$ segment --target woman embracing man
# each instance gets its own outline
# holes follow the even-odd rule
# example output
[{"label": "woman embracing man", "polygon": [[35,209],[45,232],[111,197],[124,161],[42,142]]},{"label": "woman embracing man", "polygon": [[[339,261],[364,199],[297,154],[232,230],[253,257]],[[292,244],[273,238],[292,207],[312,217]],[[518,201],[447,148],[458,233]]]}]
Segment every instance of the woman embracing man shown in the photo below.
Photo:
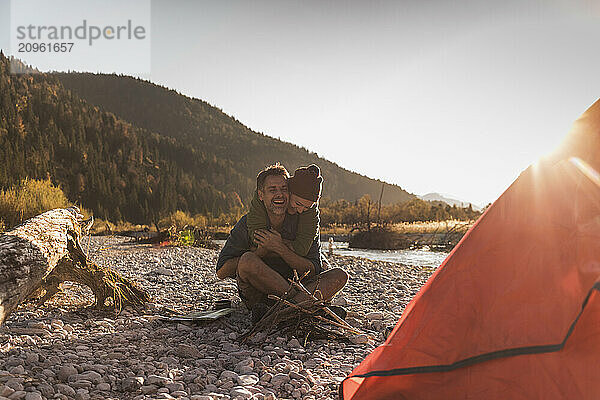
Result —
[{"label": "woman embracing man", "polygon": [[[318,201],[321,195],[323,180],[319,167],[314,164],[296,169],[292,177],[280,163],[264,168],[257,176],[257,188],[248,213],[239,220],[231,231],[217,261],[217,276],[222,279],[229,278],[236,279],[240,297],[252,312],[253,322],[257,320],[272,301],[267,298],[270,293],[281,297],[290,287],[288,280],[294,276],[294,271],[303,278],[301,282],[307,290],[327,302],[342,289],[348,279],[347,273],[339,268],[324,269],[320,250]],[[292,298],[296,303],[309,299],[308,294],[298,289]],[[337,310],[343,318],[343,310]]]}]

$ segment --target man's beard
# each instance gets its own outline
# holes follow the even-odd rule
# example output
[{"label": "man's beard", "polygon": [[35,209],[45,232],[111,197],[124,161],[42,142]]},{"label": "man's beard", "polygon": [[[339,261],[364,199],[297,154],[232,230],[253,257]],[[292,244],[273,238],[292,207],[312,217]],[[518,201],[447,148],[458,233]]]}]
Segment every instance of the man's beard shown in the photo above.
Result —
[{"label": "man's beard", "polygon": [[285,204],[281,205],[277,205],[272,203],[267,208],[267,210],[270,214],[277,215],[277,216],[284,215],[287,209],[287,205]]}]

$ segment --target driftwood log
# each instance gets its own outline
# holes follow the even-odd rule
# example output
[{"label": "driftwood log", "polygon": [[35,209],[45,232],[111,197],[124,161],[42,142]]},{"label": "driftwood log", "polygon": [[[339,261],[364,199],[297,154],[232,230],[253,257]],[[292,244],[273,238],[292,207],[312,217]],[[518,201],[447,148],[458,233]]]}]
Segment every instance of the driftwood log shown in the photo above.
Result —
[{"label": "driftwood log", "polygon": [[101,267],[88,261],[80,245],[81,232],[90,228],[84,226],[86,222],[75,206],[65,209],[55,209],[32,218],[0,236],[0,325],[4,322],[10,313],[16,309],[19,304],[36,294],[40,294],[39,304],[42,304],[57,292],[61,283],[65,281],[77,282],[90,287],[95,297],[95,306],[99,308],[112,307],[117,310],[127,305],[140,306],[150,300],[147,293],[109,268]]}]

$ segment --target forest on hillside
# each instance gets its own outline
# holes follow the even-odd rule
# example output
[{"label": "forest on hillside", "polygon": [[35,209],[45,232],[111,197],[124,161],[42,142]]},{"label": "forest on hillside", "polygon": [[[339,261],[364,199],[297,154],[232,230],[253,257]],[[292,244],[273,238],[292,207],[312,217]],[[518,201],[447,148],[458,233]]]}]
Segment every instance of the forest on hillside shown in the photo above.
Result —
[{"label": "forest on hillside", "polygon": [[[344,169],[329,161],[321,158],[305,149],[253,131],[235,119],[225,114],[219,109],[201,100],[190,98],[176,92],[143,80],[125,76],[83,73],[56,74],[62,85],[88,102],[96,105],[139,127],[173,138],[194,148],[207,152],[219,160],[226,160],[233,169],[253,182],[257,172],[267,165],[280,162],[292,172],[296,167],[316,163],[321,168],[325,181],[323,189],[323,196],[335,200],[344,199],[353,202],[368,193],[372,198],[379,198],[382,182]],[[390,204],[408,201],[416,197],[396,185],[387,184],[382,202]],[[254,183],[246,187],[237,189],[243,200],[254,188]]]},{"label": "forest on hillside", "polygon": [[93,211],[97,217],[117,221],[124,220],[140,223],[148,223],[179,209],[193,213],[218,214],[243,207],[236,189],[250,187],[253,181],[237,173],[227,160],[218,159],[213,155],[185,145],[175,140],[137,127],[80,99],[64,88],[54,76],[46,74],[14,75],[9,74],[9,61],[3,56],[0,60],[0,166],[0,188],[8,188],[25,178],[50,179],[62,188],[69,200],[83,205]]},{"label": "forest on hillside", "polygon": [[[256,173],[266,165],[282,160],[291,173],[295,167],[315,162],[320,166],[325,180],[322,206],[324,222],[331,223],[354,220],[365,196],[376,199],[383,183],[346,170],[302,148],[252,131],[237,121],[201,100],[193,99],[148,82],[124,76],[84,74],[10,74],[10,60],[0,53],[0,190],[15,190],[25,179],[42,180],[61,190],[68,201],[84,207],[103,220],[152,225],[179,212],[202,219],[224,223],[234,220],[244,212],[255,188]],[[397,186],[387,184],[383,199],[384,211],[414,201],[416,197]],[[422,204],[418,214],[421,219],[439,218],[440,210]],[[452,218],[461,213],[447,212]]]}]

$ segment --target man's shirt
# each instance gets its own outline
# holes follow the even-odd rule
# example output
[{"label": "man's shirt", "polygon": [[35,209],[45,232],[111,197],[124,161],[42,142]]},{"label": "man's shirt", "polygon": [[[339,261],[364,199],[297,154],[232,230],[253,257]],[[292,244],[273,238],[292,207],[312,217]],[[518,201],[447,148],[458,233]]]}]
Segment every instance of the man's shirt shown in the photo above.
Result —
[{"label": "man's shirt", "polygon": [[[217,272],[223,266],[225,262],[233,258],[239,257],[250,250],[250,246],[246,218],[245,214],[236,224],[230,232],[230,234],[223,248],[220,252],[216,268]],[[281,231],[281,238],[292,241],[295,240],[298,223],[298,214],[291,215],[286,213]],[[319,274],[322,269],[319,238],[317,237],[314,241],[305,258],[312,262],[315,268],[315,273]],[[270,257],[264,259],[265,263],[285,277],[290,278],[291,269],[280,256]]]}]

